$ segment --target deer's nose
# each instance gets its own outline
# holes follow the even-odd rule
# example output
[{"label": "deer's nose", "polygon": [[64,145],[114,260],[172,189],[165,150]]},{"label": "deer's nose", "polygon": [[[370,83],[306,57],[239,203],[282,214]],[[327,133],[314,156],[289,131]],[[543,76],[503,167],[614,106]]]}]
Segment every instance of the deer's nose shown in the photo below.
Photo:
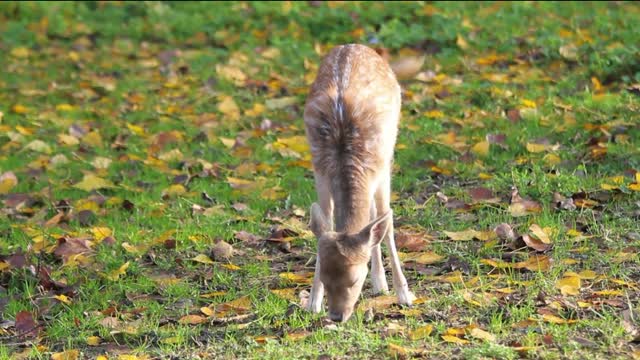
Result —
[{"label": "deer's nose", "polygon": [[341,313],[330,312],[329,316],[332,321],[337,322],[342,322],[343,320],[343,314]]}]

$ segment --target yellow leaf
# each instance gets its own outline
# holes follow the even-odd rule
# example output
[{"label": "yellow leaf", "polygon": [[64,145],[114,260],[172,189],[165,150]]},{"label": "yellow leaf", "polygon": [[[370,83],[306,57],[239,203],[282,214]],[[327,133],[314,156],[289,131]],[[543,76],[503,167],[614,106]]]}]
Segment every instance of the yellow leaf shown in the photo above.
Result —
[{"label": "yellow leaf", "polygon": [[221,96],[221,100],[218,104],[218,110],[225,115],[230,120],[238,120],[240,117],[240,112],[239,108],[232,97],[227,95]]},{"label": "yellow leaf", "polygon": [[218,75],[227,80],[233,82],[237,86],[243,86],[245,82],[247,77],[241,69],[237,67],[230,65],[216,64],[216,71]]},{"label": "yellow leaf", "polygon": [[100,337],[96,336],[91,336],[86,339],[86,341],[87,345],[92,346],[96,346],[100,344],[102,340]]},{"label": "yellow leaf", "polygon": [[147,245],[141,244],[137,245],[133,245],[127,242],[123,242],[121,246],[128,252],[131,253],[136,254],[140,254],[146,251],[148,247]]},{"label": "yellow leaf", "polygon": [[143,136],[145,133],[144,129],[141,127],[140,126],[128,123],[127,122],[127,127],[130,131],[139,136]]},{"label": "yellow leaf", "polygon": [[107,169],[110,165],[112,162],[112,160],[108,158],[102,157],[97,157],[90,163],[97,169]]},{"label": "yellow leaf", "polygon": [[117,269],[110,272],[106,274],[106,278],[113,281],[117,281],[120,277],[121,275],[125,275],[128,268],[131,262],[127,262],[121,266]]},{"label": "yellow leaf", "polygon": [[456,45],[461,49],[463,50],[467,50],[469,46],[467,42],[462,36],[458,34],[457,37],[456,41]]},{"label": "yellow leaf", "polygon": [[183,195],[187,192],[186,188],[181,184],[173,184],[163,191],[162,195],[164,196],[173,197]]},{"label": "yellow leaf", "polygon": [[241,269],[242,268],[238,266],[233,264],[222,264],[221,266],[227,269],[234,271],[236,271]]},{"label": "yellow leaf", "polygon": [[529,229],[537,239],[546,244],[550,244],[551,242],[547,233],[547,232],[538,225],[536,224],[532,224],[529,228]]},{"label": "yellow leaf", "polygon": [[215,315],[215,310],[209,307],[201,307],[200,310],[201,312],[209,317]]},{"label": "yellow leaf", "polygon": [[410,333],[409,333],[411,340],[419,340],[427,338],[432,333],[433,327],[432,325],[425,325],[410,331]]},{"label": "yellow leaf", "polygon": [[72,302],[71,301],[66,295],[62,294],[54,296],[54,298],[68,305],[71,305]]},{"label": "yellow leaf", "polygon": [[222,137],[219,137],[219,139],[223,144],[223,145],[229,149],[233,148],[236,142],[235,139],[226,138]]},{"label": "yellow leaf", "polygon": [[0,264],[0,272],[4,270],[8,269],[12,266],[7,262],[5,261],[1,261]]},{"label": "yellow leaf", "polygon": [[56,110],[59,111],[64,112],[68,111],[72,111],[74,108],[72,105],[68,104],[60,104],[56,105]]},{"label": "yellow leaf", "polygon": [[527,108],[535,108],[537,107],[535,102],[527,99],[522,99],[521,102],[522,105]]},{"label": "yellow leaf", "polygon": [[563,295],[579,295],[580,291],[579,290],[581,285],[581,281],[579,276],[567,276],[557,281],[555,287],[560,290]]},{"label": "yellow leaf", "polygon": [[94,190],[108,188],[115,188],[115,185],[110,181],[99,177],[93,174],[86,174],[81,182],[77,183],[73,187],[89,192]]},{"label": "yellow leaf", "polygon": [[271,292],[272,293],[286,300],[293,301],[293,302],[297,301],[296,293],[296,289],[294,288],[288,288],[284,289],[276,289],[270,290]]},{"label": "yellow leaf", "polygon": [[24,59],[24,58],[28,58],[30,55],[30,51],[28,48],[24,47],[20,46],[22,47],[17,47],[12,49],[10,53],[13,57]]},{"label": "yellow leaf", "polygon": [[604,296],[622,296],[624,293],[622,291],[618,290],[601,290],[603,291],[598,291],[594,292],[595,295]]},{"label": "yellow leaf", "polygon": [[310,334],[310,332],[304,331],[299,331],[297,332],[289,333],[285,336],[287,340],[292,341],[298,341],[303,339],[309,336]]},{"label": "yellow leaf", "polygon": [[538,153],[546,151],[548,149],[548,145],[543,144],[531,143],[527,143],[526,146],[527,151],[531,152],[532,153]]},{"label": "yellow leaf", "polygon": [[468,344],[469,342],[468,340],[462,339],[455,336],[447,335],[442,335],[441,338],[445,341],[450,343],[454,343],[463,345],[464,344]]},{"label": "yellow leaf", "polygon": [[204,317],[199,315],[187,315],[180,318],[178,322],[181,324],[193,325],[200,324],[207,321],[207,318]]},{"label": "yellow leaf", "polygon": [[275,110],[287,107],[295,104],[299,102],[298,101],[297,97],[289,96],[291,97],[285,97],[273,99],[267,99],[265,103],[267,109],[271,110]]},{"label": "yellow leaf", "polygon": [[577,320],[566,320],[557,316],[549,314],[542,314],[542,319],[546,322],[557,324],[569,324],[577,322]]},{"label": "yellow leaf", "polygon": [[390,355],[396,358],[401,357],[405,357],[410,354],[413,350],[402,346],[391,343],[389,343],[388,346],[388,350]]},{"label": "yellow leaf", "polygon": [[442,111],[438,110],[431,110],[426,112],[425,111],[424,115],[430,118],[439,118],[444,117],[444,113]]},{"label": "yellow leaf", "polygon": [[544,161],[547,166],[553,166],[557,165],[561,163],[561,158],[555,154],[549,153],[544,156],[542,160]]},{"label": "yellow leaf", "polygon": [[365,299],[359,304],[358,308],[365,310],[371,308],[379,311],[388,308],[397,302],[397,297],[390,295],[381,295],[374,298]]},{"label": "yellow leaf", "polygon": [[266,108],[265,105],[259,103],[255,103],[251,109],[249,109],[245,110],[245,115],[251,117],[257,117],[261,115],[265,112]]},{"label": "yellow leaf", "polygon": [[287,149],[292,151],[296,153],[300,156],[305,154],[310,153],[310,148],[306,136],[300,135],[283,138],[277,138],[276,142],[272,144],[273,148],[277,150],[283,149]]},{"label": "yellow leaf", "polygon": [[40,140],[34,140],[27,145],[26,144],[25,149],[37,152],[48,154],[50,154],[52,151],[51,147],[46,143]]},{"label": "yellow leaf", "polygon": [[495,340],[495,335],[492,334],[486,331],[479,328],[473,328],[470,332],[470,336],[479,339],[489,342],[494,342]]},{"label": "yellow leaf", "polygon": [[284,272],[286,273],[280,273],[279,276],[282,279],[290,281],[297,284],[311,284],[313,275],[313,273],[307,273],[299,274],[288,272]]},{"label": "yellow leaf", "polygon": [[0,176],[0,195],[8,194],[12,188],[13,189],[18,183],[18,180],[14,173],[9,171],[4,173]]},{"label": "yellow leaf", "polygon": [[95,130],[88,133],[82,137],[82,143],[95,147],[101,147],[103,143],[102,137],[98,131],[99,130]]},{"label": "yellow leaf", "polygon": [[398,254],[401,261],[408,262],[415,262],[421,264],[433,264],[441,261],[444,257],[433,252],[413,252],[407,253],[399,252]]},{"label": "yellow leaf", "polygon": [[448,236],[451,240],[458,241],[467,241],[471,240],[475,237],[477,236],[477,231],[472,229],[468,229],[460,232],[455,232],[443,231],[444,234]]},{"label": "yellow leaf", "polygon": [[482,156],[487,156],[489,153],[490,143],[487,141],[483,141],[476,143],[471,149],[471,151],[477,155]]},{"label": "yellow leaf", "polygon": [[91,230],[92,233],[96,242],[99,242],[112,235],[112,231],[110,228],[106,227],[93,227]]},{"label": "yellow leaf", "polygon": [[597,273],[591,270],[584,270],[577,274],[581,279],[588,280],[592,280],[596,278],[597,277]]},{"label": "yellow leaf", "polygon": [[198,255],[191,260],[198,262],[205,264],[211,264],[215,263],[206,255],[204,254],[200,254]]},{"label": "yellow leaf", "polygon": [[52,354],[51,356],[51,360],[74,360],[78,359],[79,355],[79,351],[77,350],[68,350],[66,351]]},{"label": "yellow leaf", "polygon": [[263,344],[270,340],[275,339],[276,339],[276,336],[268,335],[263,335],[261,336],[255,336],[254,339],[257,343],[262,344]]}]

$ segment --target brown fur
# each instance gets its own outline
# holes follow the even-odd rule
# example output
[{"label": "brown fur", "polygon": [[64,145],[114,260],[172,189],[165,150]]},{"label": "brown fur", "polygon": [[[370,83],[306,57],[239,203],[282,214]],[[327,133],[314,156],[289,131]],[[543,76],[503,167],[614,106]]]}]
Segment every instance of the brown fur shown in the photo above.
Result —
[{"label": "brown fur", "polygon": [[387,286],[382,263],[379,243],[385,238],[390,249],[394,285],[401,303],[410,305],[413,298],[401,270],[393,239],[393,227],[389,202],[390,194],[390,174],[400,112],[400,87],[389,65],[374,51],[365,46],[352,44],[335,47],[323,60],[307,100],[304,115],[307,138],[310,143],[318,196],[320,205],[313,204],[311,214],[311,227],[318,240],[318,255],[309,308],[314,311],[320,311],[324,290],[326,286],[330,317],[338,322],[348,319],[360,294],[368,270],[367,263],[372,259],[372,277],[375,291],[386,292]]}]

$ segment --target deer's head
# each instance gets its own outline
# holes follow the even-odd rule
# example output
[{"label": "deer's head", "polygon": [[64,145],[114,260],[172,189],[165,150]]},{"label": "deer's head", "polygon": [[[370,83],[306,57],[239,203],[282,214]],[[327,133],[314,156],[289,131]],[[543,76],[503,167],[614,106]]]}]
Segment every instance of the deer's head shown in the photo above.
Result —
[{"label": "deer's head", "polygon": [[346,321],[352,314],[356,303],[358,299],[368,272],[368,263],[370,259],[372,248],[380,243],[388,230],[391,219],[391,210],[374,220],[357,233],[351,234],[331,231],[330,223],[318,205],[314,203],[311,208],[311,229],[318,240],[318,253],[320,269],[320,279],[324,285],[328,304],[329,316],[333,321],[339,322]]}]

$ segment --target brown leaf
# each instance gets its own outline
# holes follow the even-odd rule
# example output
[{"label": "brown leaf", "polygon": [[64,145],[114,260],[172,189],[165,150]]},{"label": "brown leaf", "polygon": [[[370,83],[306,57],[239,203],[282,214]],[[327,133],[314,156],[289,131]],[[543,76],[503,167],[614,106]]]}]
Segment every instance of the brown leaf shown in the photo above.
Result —
[{"label": "brown leaf", "polygon": [[515,233],[510,225],[505,223],[500,223],[494,230],[499,239],[503,240],[504,241],[512,241],[516,239],[517,237]]},{"label": "brown leaf", "polygon": [[496,197],[492,190],[484,187],[475,187],[468,190],[468,193],[474,202],[479,203],[500,203],[500,198]]},{"label": "brown leaf", "polygon": [[536,238],[525,233],[522,237],[526,245],[535,250],[542,252],[547,251],[551,246],[551,244],[547,244]]},{"label": "brown leaf", "polygon": [[58,240],[58,245],[54,253],[56,255],[64,259],[65,261],[69,258],[75,255],[82,254],[88,254],[93,252],[91,240],[90,242],[88,238],[69,238],[63,237]]},{"label": "brown leaf", "polygon": [[420,71],[425,61],[425,56],[405,56],[407,57],[402,57],[393,61],[390,65],[397,78],[400,80],[410,79],[416,76]]},{"label": "brown leaf", "polygon": [[15,321],[15,327],[17,331],[19,336],[23,337],[36,337],[39,332],[39,326],[33,318],[33,316],[30,312],[26,311],[21,311],[16,314]]},{"label": "brown leaf", "polygon": [[406,249],[413,252],[419,251],[424,249],[428,244],[431,236],[425,233],[418,233],[413,231],[398,229],[395,233],[395,240],[397,249]]},{"label": "brown leaf", "polygon": [[233,256],[234,252],[233,246],[223,240],[219,240],[214,246],[212,250],[212,256],[214,260],[218,261],[227,260]]},{"label": "brown leaf", "polygon": [[512,192],[511,203],[509,207],[509,211],[512,216],[516,217],[525,216],[534,213],[540,213],[542,210],[542,206],[538,203],[534,201],[522,198],[519,194],[517,188],[514,187]]}]

